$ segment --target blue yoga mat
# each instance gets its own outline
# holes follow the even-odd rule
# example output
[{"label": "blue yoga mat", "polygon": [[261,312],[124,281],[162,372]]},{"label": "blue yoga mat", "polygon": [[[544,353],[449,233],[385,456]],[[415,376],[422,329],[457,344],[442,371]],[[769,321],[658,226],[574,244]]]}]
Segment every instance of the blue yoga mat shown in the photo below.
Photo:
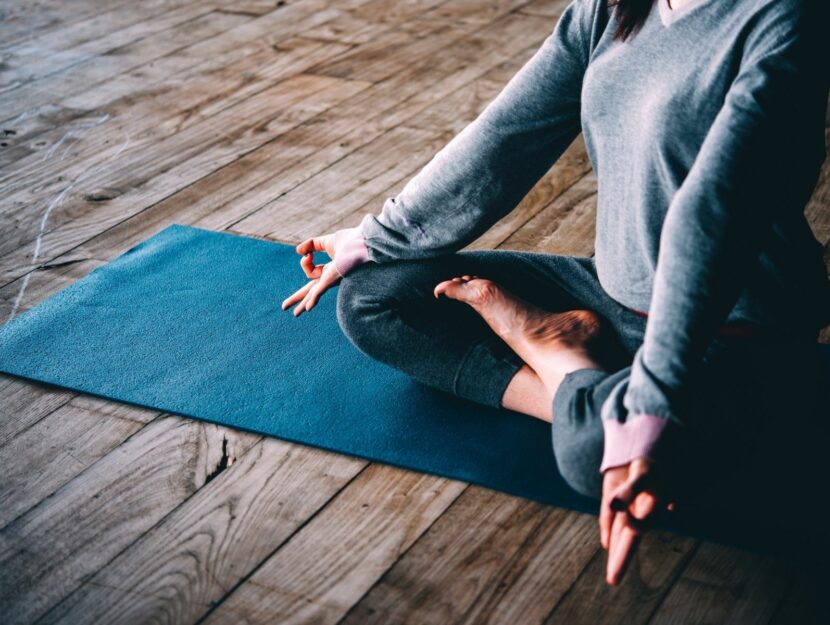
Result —
[{"label": "blue yoga mat", "polygon": [[[306,283],[293,246],[173,224],[0,328],[0,371],[99,396],[242,429],[420,471],[462,480],[542,502],[594,513],[598,503],[571,490],[557,472],[547,424],[519,413],[488,408],[425,386],[361,353],[343,334],[335,318],[336,290],[325,294],[312,311],[297,317],[279,308],[282,300]],[[746,539],[707,527],[702,536],[745,544]],[[701,527],[678,516],[669,526],[695,534]]]}]

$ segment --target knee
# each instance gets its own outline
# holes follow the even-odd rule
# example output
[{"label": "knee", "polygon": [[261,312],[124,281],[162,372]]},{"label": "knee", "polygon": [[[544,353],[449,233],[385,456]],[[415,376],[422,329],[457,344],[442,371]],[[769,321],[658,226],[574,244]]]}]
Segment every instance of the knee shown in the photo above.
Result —
[{"label": "knee", "polygon": [[336,317],[339,325],[344,333],[354,344],[362,349],[364,340],[367,334],[377,322],[377,312],[384,308],[385,295],[376,287],[383,282],[371,277],[374,273],[371,263],[353,269],[347,276],[342,279],[338,287],[336,307]]},{"label": "knee", "polygon": [[419,261],[403,260],[381,263],[369,262],[355,268],[341,280],[337,297],[336,316],[341,329],[357,346],[362,348],[361,342],[374,338],[388,341],[389,324],[394,324],[398,313],[403,309],[423,308],[425,302],[431,302],[431,290],[438,281],[435,277],[443,267],[441,259],[428,259]]},{"label": "knee", "polygon": [[553,450],[558,470],[566,484],[581,495],[597,499],[601,498],[602,475],[599,471],[603,451],[604,437],[601,426],[597,427],[576,427],[561,415],[554,415],[552,428]]}]

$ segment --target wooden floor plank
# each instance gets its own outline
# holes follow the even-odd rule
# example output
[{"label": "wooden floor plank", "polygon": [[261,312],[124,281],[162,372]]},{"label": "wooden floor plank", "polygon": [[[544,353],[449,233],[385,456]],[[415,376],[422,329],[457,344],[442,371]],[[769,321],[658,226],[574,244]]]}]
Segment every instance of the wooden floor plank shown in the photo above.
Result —
[{"label": "wooden floor plank", "polygon": [[649,625],[728,623],[765,623],[783,598],[792,574],[788,564],[768,557],[711,543],[704,543],[696,551],[683,572],[653,616],[649,621]]},{"label": "wooden floor plank", "polygon": [[[40,153],[51,149],[52,141],[41,135],[47,128],[58,140],[66,130],[61,127],[65,121],[73,121],[79,117],[100,118],[104,114],[116,119],[125,115],[132,134],[139,135],[171,116],[186,119],[206,103],[225,100],[229,97],[255,93],[252,89],[261,82],[260,91],[277,81],[262,82],[268,78],[287,77],[284,71],[311,47],[341,52],[345,47],[306,40],[290,42],[298,33],[341,16],[344,10],[327,8],[322,0],[314,0],[288,6],[177,50],[172,53],[96,84],[80,93],[60,98],[54,93],[53,100],[25,113],[23,119],[4,121],[4,126],[16,132],[6,152],[18,160],[12,176],[0,176],[0,180],[12,183],[19,180],[21,168],[31,175],[45,167]],[[113,150],[95,135],[86,139],[87,153],[95,156]],[[309,55],[309,64],[319,63],[325,56]],[[350,5],[367,0],[350,0],[343,4]],[[26,179],[30,185],[38,181]]]},{"label": "wooden floor plank", "polygon": [[[73,190],[62,211],[50,218],[53,230],[44,232],[41,240],[42,258],[52,258],[139,211],[142,207],[159,200],[245,154],[366,87],[368,83],[341,80],[322,76],[296,75],[216,115],[201,120],[171,136],[133,151],[119,154],[117,158],[76,174],[51,201],[56,202]],[[19,240],[9,237],[0,243],[7,252],[0,257],[0,282],[6,283],[26,273],[32,267],[26,261],[31,249],[21,245]],[[27,231],[38,231],[37,213],[30,212],[25,219],[29,224]],[[127,147],[131,141],[129,131],[114,140]],[[76,191],[77,181],[86,179],[92,182]]]},{"label": "wooden floor plank", "polygon": [[82,395],[77,396],[42,419],[0,448],[0,466],[4,466],[4,475],[0,487],[0,529],[27,511],[117,447],[146,424],[158,416],[157,412]]},{"label": "wooden floor plank", "polygon": [[32,382],[26,382],[6,374],[0,374],[0,449],[15,437],[40,420],[72,399],[76,394],[64,389],[44,384]]},{"label": "wooden floor plank", "polygon": [[591,515],[575,513],[567,510],[553,508],[528,542],[522,546],[513,560],[500,571],[498,580],[488,586],[459,622],[465,625],[488,625],[518,623],[525,625],[535,625],[544,623],[550,610],[569,594],[574,584],[592,560],[596,558],[598,551],[596,518]]},{"label": "wooden floor plank", "polygon": [[805,211],[814,234],[820,243],[827,245],[830,241],[830,211],[828,207],[830,203],[830,99],[828,99],[828,105],[826,113],[825,142],[827,151],[825,160],[821,169],[818,182],[807,204]]},{"label": "wooden floor plank", "polygon": [[[160,622],[195,623],[275,550],[367,465],[365,461],[273,439],[264,439],[243,454],[216,479],[197,492],[149,532],[131,545],[40,621],[44,623],[104,624]],[[224,622],[240,622],[235,617]]]},{"label": "wooden floor plank", "polygon": [[200,489],[228,456],[239,456],[258,440],[256,436],[178,417],[162,417],[151,422],[114,451],[92,465],[49,497],[0,530],[0,613],[13,623],[33,622],[121,552],[188,497]]},{"label": "wooden floor plank", "polygon": [[[200,103],[198,100],[194,102],[188,102],[184,110],[185,116],[174,116],[172,124],[167,124],[172,130],[176,130],[194,114],[199,114],[200,118],[211,114],[211,111],[205,109],[204,103]],[[10,180],[9,190],[13,190],[19,188],[23,190],[32,186],[40,186],[46,182],[39,177],[31,177],[34,174],[32,168],[26,167],[26,173],[29,177],[21,180],[19,174],[19,170],[13,171],[15,180]],[[164,90],[169,93],[170,97],[165,99],[169,102],[156,103],[157,95],[154,90],[150,90],[149,94],[152,98],[145,98],[149,106],[153,107],[156,112],[164,111],[157,105],[168,106],[175,103],[175,93],[170,93],[172,89]],[[145,110],[135,106],[135,100],[132,96],[129,101],[129,120],[132,124],[133,118],[136,114],[146,114]],[[74,173],[88,168],[90,162],[84,161],[67,163],[69,171]],[[281,47],[279,51],[271,50],[271,54],[278,58],[264,59],[259,61],[264,64],[274,62],[279,58],[283,63],[282,55],[277,52],[283,52],[285,48]],[[45,199],[51,196],[58,185],[53,185],[44,189],[41,197]],[[101,151],[105,147],[93,142],[90,146],[91,153],[94,154]],[[386,35],[386,39],[392,42],[396,41],[394,32]],[[329,43],[329,48],[336,50],[342,50],[347,49],[342,46],[336,46]],[[15,198],[11,197],[6,199],[4,203],[7,205],[13,204]],[[273,86],[275,80],[263,85],[260,91],[264,90],[267,86]],[[222,52],[221,48],[211,50],[207,53],[214,54]],[[74,108],[82,108],[77,101],[70,104]],[[243,91],[243,95],[246,93],[252,95],[250,88],[246,87]],[[113,152],[116,148],[112,146],[107,146],[106,151]],[[106,111],[111,116],[117,116],[117,111]],[[138,140],[142,138],[143,134],[138,132],[135,128]],[[98,130],[98,134],[110,130],[102,128]],[[205,91],[211,87],[210,83],[205,83]],[[256,76],[264,70],[257,68],[257,72],[253,75]],[[224,89],[219,95],[230,95]],[[154,128],[152,135],[158,134],[159,130]],[[153,123],[158,124],[160,120],[156,119]],[[251,62],[256,63],[258,59],[252,59]],[[307,73],[314,73],[309,71],[309,68],[305,68]],[[217,94],[213,90],[214,100]],[[206,78],[214,78],[211,74]],[[285,78],[286,76],[279,74],[280,77]],[[215,38],[210,43],[215,43]],[[139,98],[143,95],[139,92]],[[214,83],[213,87],[215,90],[216,86]],[[27,167],[25,163],[21,166]],[[190,88],[196,85],[189,85]],[[258,22],[263,20],[255,20]],[[212,101],[208,98],[208,102]],[[178,108],[174,110],[182,110]],[[183,120],[178,118],[183,117]],[[131,149],[136,149],[132,146]]]},{"label": "wooden floor plank", "polygon": [[119,9],[129,4],[128,0],[40,0],[23,2],[7,0],[0,7],[0,52],[6,48],[68,25],[77,26],[93,15],[106,11]]},{"label": "wooden floor plank", "polygon": [[[533,250],[548,253],[593,256],[595,229],[596,203],[596,175],[591,171],[587,171],[551,202],[523,223],[501,242],[500,246],[509,249]],[[577,175],[581,172],[577,168],[572,175]],[[572,176],[565,179],[572,182]]]},{"label": "wooden floor plank", "polygon": [[570,3],[569,0],[532,0],[519,9],[522,13],[537,15],[558,19],[565,7]]},{"label": "wooden floor plank", "polygon": [[309,623],[320,625],[336,623],[377,580],[402,552],[406,551],[464,490],[465,484],[401,469],[372,465],[283,547],[266,561],[210,614],[204,623],[216,625],[229,622],[294,624]]},{"label": "wooden floor plank", "polygon": [[[232,55],[222,55],[220,60],[198,64],[195,72],[173,77],[149,87],[138,87],[139,75],[129,75],[131,79],[106,83],[112,97],[100,111],[87,106],[77,98],[43,108],[36,117],[28,117],[7,131],[15,133],[6,139],[7,149],[0,154],[0,162],[11,165],[1,180],[8,183],[10,193],[24,189],[27,185],[43,185],[50,180],[51,160],[66,160],[66,167],[80,169],[94,165],[117,150],[112,144],[112,127],[124,128],[134,139],[127,148],[132,151],[143,145],[169,136],[205,117],[212,115],[250,98],[318,62],[347,49],[342,44],[324,43],[298,37],[280,42],[279,49],[259,43],[242,46]],[[101,90],[96,90],[97,98],[102,100]],[[67,102],[82,108],[67,107]]]},{"label": "wooden floor plank", "polygon": [[0,90],[18,89],[24,84],[53,75],[83,61],[192,20],[213,10],[213,5],[190,0],[153,0],[135,4],[125,10],[105,12],[84,21],[81,28],[73,24],[4,50],[4,66],[0,74]]},{"label": "wooden floor plank", "polygon": [[353,607],[340,623],[367,625],[378,623],[386,625],[409,623],[444,625],[459,622],[481,596],[498,581],[521,547],[553,512],[549,507],[471,485],[395,565],[390,568],[360,602]]},{"label": "wooden floor plank", "polygon": [[[48,197],[55,191],[59,189],[58,185],[53,185],[50,189],[45,189],[43,194],[44,200]],[[90,149],[96,152],[100,151],[103,146],[92,145]],[[81,170],[87,167],[89,163],[80,163],[77,167]],[[30,180],[27,184],[31,185],[35,182]],[[115,149],[115,147],[110,147],[109,150],[111,151]],[[7,199],[8,204],[12,204],[11,200]],[[102,132],[107,129],[100,129]],[[135,110],[133,108],[131,112]]]},{"label": "wooden floor plank", "polygon": [[28,83],[7,92],[0,92],[0,110],[4,110],[4,117],[15,117],[28,110],[33,102],[43,104],[53,100],[56,94],[64,96],[82,91],[92,85],[193,43],[207,38],[251,19],[251,16],[212,11],[166,30],[109,51],[104,55],[98,55],[71,66],[71,70]]},{"label": "wooden floor plank", "polygon": [[[310,236],[326,229],[342,218],[343,211],[340,205],[321,205],[312,214],[304,213],[305,219],[297,219],[303,212],[295,208],[298,202],[311,201],[315,189],[321,186],[314,181],[335,175],[338,168],[343,168],[343,180],[351,180],[345,160],[358,158],[354,151],[343,154],[343,146],[366,145],[366,139],[374,139],[379,132],[390,132],[395,123],[414,128],[426,127],[418,120],[422,117],[443,118],[443,123],[431,126],[432,135],[424,135],[424,143],[436,145],[434,151],[452,137],[451,127],[458,125],[458,119],[471,120],[474,115],[460,110],[455,118],[450,110],[436,111],[447,100],[468,100],[472,91],[467,85],[461,86],[455,81],[455,90],[445,95],[442,83],[434,84],[433,97],[440,96],[427,105],[408,98],[400,105],[365,120],[361,126],[338,141],[315,153],[311,162],[316,165],[332,162],[331,166],[297,180],[291,170],[283,170],[269,186],[261,185],[251,197],[255,201],[250,203],[245,195],[234,197],[234,209],[238,212],[243,205],[251,206],[245,219],[233,224],[235,230],[252,234],[267,235],[283,240]],[[509,32],[522,26],[527,32],[529,23],[507,17],[502,24]],[[381,159],[409,160],[412,149],[406,149],[404,156],[385,156],[382,151],[376,155]],[[474,96],[479,111],[490,98]],[[421,83],[421,76],[408,78],[409,85]],[[373,88],[366,94],[381,94],[380,88]],[[360,114],[360,102],[355,102],[355,116]],[[395,166],[395,171],[406,171],[403,163]],[[485,93],[491,98],[499,89],[491,89]],[[330,161],[327,152],[337,155],[337,161]],[[431,156],[428,152],[419,164],[425,164]],[[355,124],[350,119],[342,118],[340,123]],[[264,201],[269,194],[277,199],[271,202]],[[335,116],[345,112],[342,108],[333,112]],[[523,59],[527,59],[528,50],[520,53]],[[350,206],[359,206],[356,196]],[[448,87],[453,88],[449,77],[446,82]],[[212,222],[209,227],[217,227],[217,222]]]},{"label": "wooden floor plank", "polygon": [[276,238],[285,241],[300,240],[311,233],[325,229],[331,214],[353,210],[408,172],[427,161],[444,143],[440,133],[397,127],[384,134],[270,202],[233,226],[234,231]]},{"label": "wooden floor plank", "polygon": [[[600,548],[562,600],[552,605],[552,610],[542,623],[546,625],[635,625],[647,623],[672,587],[700,544],[698,540],[665,532],[652,531],[644,535],[622,582],[619,587],[609,587],[605,581],[607,553]],[[598,528],[594,517],[592,544],[598,544]]]}]

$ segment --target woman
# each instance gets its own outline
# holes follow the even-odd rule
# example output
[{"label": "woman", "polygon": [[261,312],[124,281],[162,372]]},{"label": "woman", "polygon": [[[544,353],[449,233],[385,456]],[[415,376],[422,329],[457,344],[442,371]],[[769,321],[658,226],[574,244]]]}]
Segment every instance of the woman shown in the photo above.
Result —
[{"label": "woman", "polygon": [[[367,214],[357,227],[306,240],[297,247],[302,268],[311,281],[283,302],[283,310],[296,303],[295,316],[312,308],[324,291],[345,277],[338,294],[338,319],[346,335],[363,351],[429,385],[475,401],[552,421],[553,448],[561,474],[575,490],[600,499],[600,541],[608,551],[607,582],[617,585],[647,520],[730,476],[732,470],[757,448],[747,442],[766,428],[787,437],[799,423],[776,429],[771,410],[785,411],[818,386],[817,332],[830,321],[830,289],[819,246],[803,214],[825,157],[824,115],[828,92],[820,3],[798,0],[646,0],[573,0],[563,12],[549,38],[485,109],[374,215]],[[598,182],[595,258],[501,250],[459,251],[518,204],[581,131]],[[315,267],[312,252],[326,250],[333,262]]]}]

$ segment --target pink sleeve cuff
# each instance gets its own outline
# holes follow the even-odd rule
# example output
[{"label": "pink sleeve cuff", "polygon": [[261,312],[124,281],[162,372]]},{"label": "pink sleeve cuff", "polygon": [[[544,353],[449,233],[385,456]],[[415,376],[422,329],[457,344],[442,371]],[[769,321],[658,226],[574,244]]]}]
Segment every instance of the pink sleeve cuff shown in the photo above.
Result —
[{"label": "pink sleeve cuff", "polygon": [[604,439],[604,449],[600,472],[610,468],[627,464],[639,457],[644,457],[650,460],[655,460],[655,453],[657,445],[672,422],[668,419],[648,414],[631,415],[628,420],[622,423],[613,419],[603,419]]},{"label": "pink sleeve cuff", "polygon": [[347,275],[353,268],[369,261],[368,251],[360,226],[354,228],[343,230],[337,237],[335,241],[333,261],[338,272],[343,276]]}]

